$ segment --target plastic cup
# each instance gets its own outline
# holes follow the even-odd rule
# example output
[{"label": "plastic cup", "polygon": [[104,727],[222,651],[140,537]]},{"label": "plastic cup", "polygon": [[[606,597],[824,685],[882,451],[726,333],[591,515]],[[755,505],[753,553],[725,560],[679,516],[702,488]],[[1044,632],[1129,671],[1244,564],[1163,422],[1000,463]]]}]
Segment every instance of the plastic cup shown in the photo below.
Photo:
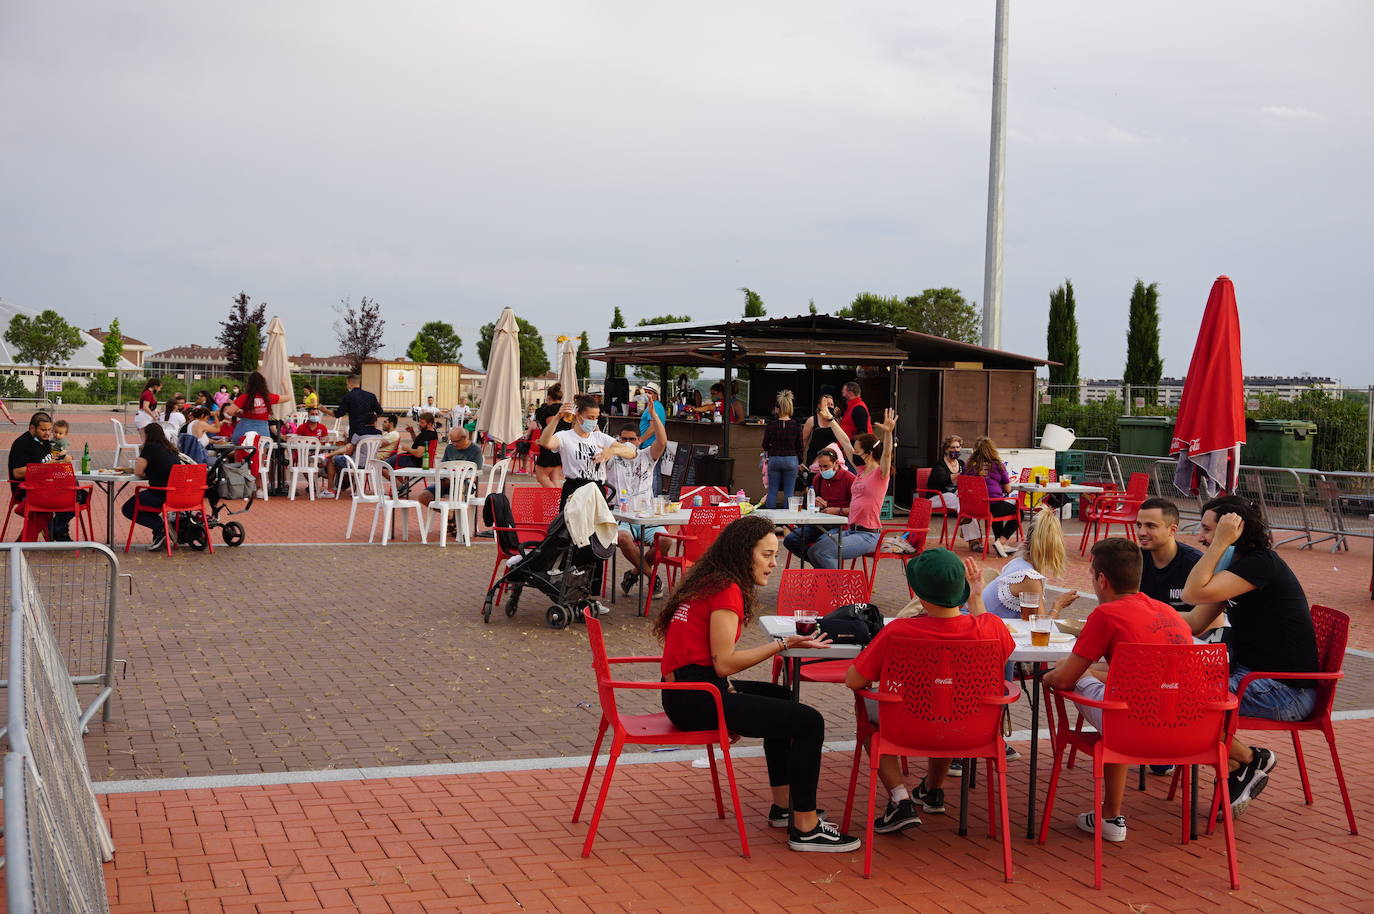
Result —
[{"label": "plastic cup", "polygon": [[1021,618],[1024,621],[1030,619],[1038,614],[1042,600],[1042,594],[1035,592],[1027,592],[1018,595],[1018,599]]},{"label": "plastic cup", "polygon": [[1060,487],[1067,487],[1072,484],[1072,480],[1070,476],[1061,476],[1059,479]]},{"label": "plastic cup", "polygon": [[815,611],[799,611],[794,614],[794,622],[797,634],[804,637],[812,637],[817,634],[819,617]]},{"label": "plastic cup", "polygon": [[1041,615],[1036,615],[1030,621],[1031,645],[1037,647],[1048,647],[1050,642],[1050,636],[1053,629],[1053,621],[1049,616]]},{"label": "plastic cup", "polygon": [[797,512],[801,510],[802,500],[800,496],[788,496],[788,511]]}]

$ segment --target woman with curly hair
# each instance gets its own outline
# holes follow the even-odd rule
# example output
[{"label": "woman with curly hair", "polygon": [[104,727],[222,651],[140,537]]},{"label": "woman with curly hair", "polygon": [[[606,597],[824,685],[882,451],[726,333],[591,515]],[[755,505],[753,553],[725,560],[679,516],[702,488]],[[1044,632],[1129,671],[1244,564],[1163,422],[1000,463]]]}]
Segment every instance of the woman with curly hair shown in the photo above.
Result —
[{"label": "woman with curly hair", "polygon": [[[789,828],[789,848],[805,852],[847,852],[859,848],[861,840],[840,833],[837,827],[821,818],[815,804],[825,726],[823,716],[812,707],[792,700],[787,688],[767,682],[741,681],[732,683],[728,677],[770,660],[787,648],[819,648],[830,643],[824,636],[811,638],[795,635],[743,650],[736,646],[744,627],[755,615],[758,588],[765,585],[774,567],[779,546],[772,523],[759,516],[746,516],[728,525],[670,595],[653,627],[664,643],[661,671],[664,682],[709,682],[720,690],[726,726],[734,734],[763,738],[773,802],[768,815],[769,825]],[[708,692],[672,689],[662,694],[663,710],[676,727],[687,730],[714,729],[717,725],[715,704]]]}]

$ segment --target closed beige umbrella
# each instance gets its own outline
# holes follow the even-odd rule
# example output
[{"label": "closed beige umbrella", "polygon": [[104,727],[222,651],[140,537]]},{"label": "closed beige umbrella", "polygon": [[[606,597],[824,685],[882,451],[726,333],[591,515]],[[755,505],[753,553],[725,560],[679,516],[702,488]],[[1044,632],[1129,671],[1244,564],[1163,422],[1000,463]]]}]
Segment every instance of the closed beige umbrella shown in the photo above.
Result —
[{"label": "closed beige umbrella", "polygon": [[284,326],[279,317],[273,317],[267,328],[267,344],[259,369],[267,382],[268,392],[278,394],[281,398],[279,403],[272,407],[273,419],[284,420],[297,410],[291,378],[291,366],[288,358]]},{"label": "closed beige umbrella", "polygon": [[496,441],[505,444],[515,443],[524,435],[525,427],[521,397],[521,377],[519,343],[519,327],[512,309],[507,307],[502,312],[495,325],[487,369],[488,374],[477,418],[477,429]]},{"label": "closed beige umbrella", "polygon": [[563,397],[564,402],[569,402],[580,393],[576,369],[576,347],[579,340],[572,338],[560,337],[560,358],[559,381],[562,387]]}]

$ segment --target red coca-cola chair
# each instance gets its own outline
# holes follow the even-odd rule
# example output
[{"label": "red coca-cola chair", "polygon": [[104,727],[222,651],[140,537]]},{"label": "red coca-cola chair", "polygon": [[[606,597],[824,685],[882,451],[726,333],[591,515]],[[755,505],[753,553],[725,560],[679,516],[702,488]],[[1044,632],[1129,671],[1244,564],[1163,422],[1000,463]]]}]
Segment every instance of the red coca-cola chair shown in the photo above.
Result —
[{"label": "red coca-cola chair", "polygon": [[[1085,552],[1090,529],[1094,543],[1105,536],[1109,536],[1112,524],[1124,526],[1126,537],[1134,541],[1137,537],[1134,529],[1140,506],[1149,496],[1149,473],[1131,473],[1126,492],[1105,492],[1092,498],[1092,513],[1084,511],[1083,532],[1080,544],[1080,555]],[[1107,532],[1101,532],[1104,524]]]},{"label": "red coca-cola chair", "polygon": [[[718,817],[723,819],[725,814],[713,747],[719,744],[728,782],[743,857],[750,857],[739,792],[730,754],[730,735],[724,719],[721,697],[717,687],[710,683],[636,682],[616,680],[611,677],[611,664],[640,663],[660,664],[662,658],[657,656],[607,657],[600,623],[592,614],[586,614],[585,621],[602,712],[597,737],[571,821],[578,822],[607,730],[613,734],[608,763],[598,794],[581,856],[590,856],[618,760],[626,744],[669,746],[697,745],[706,747]],[[685,731],[677,729],[663,712],[640,714],[623,714],[617,706],[617,691],[644,690],[650,691],[687,690],[708,693],[714,701],[717,714],[717,727],[709,730]]]},{"label": "red coca-cola chair", "polygon": [[[1175,765],[1182,776],[1182,843],[1188,843],[1191,823],[1189,765],[1206,765],[1214,769],[1216,786],[1207,826],[1208,835],[1213,831],[1218,806],[1222,808],[1231,889],[1239,889],[1239,873],[1227,784],[1228,746],[1235,727],[1236,698],[1228,692],[1228,647],[1219,644],[1185,645],[1122,644],[1113,653],[1103,701],[1094,700],[1079,693],[1049,689],[1057,705],[1058,736],[1052,741],[1055,755],[1039,837],[1041,845],[1047,840],[1065,749],[1072,746],[1093,760],[1093,808],[1096,812],[1094,887],[1101,888],[1102,850],[1101,811],[1105,763]],[[1068,725],[1065,698],[1079,706],[1102,709],[1102,727],[1099,733],[1084,733]]]},{"label": "red coca-cola chair", "polygon": [[[868,602],[872,596],[869,577],[858,569],[809,569],[785,569],[780,579],[777,606],[777,616],[792,616],[799,610],[814,610],[821,618],[840,606]],[[838,683],[843,681],[851,660],[823,660],[802,663],[800,676],[802,681]],[[778,682],[784,666],[782,657],[774,657],[771,681]]]},{"label": "red coca-cola chair", "polygon": [[[727,525],[741,516],[738,504],[722,504],[691,508],[690,517],[681,534],[658,533],[658,539],[676,546],[676,551],[666,553],[656,548],[649,577],[650,585],[662,569],[665,575],[665,593],[669,592],[685,571],[698,561]],[[653,598],[653,586],[646,587],[641,615],[649,616]]]},{"label": "red coca-cola chair", "polygon": [[[514,527],[496,527],[492,530],[498,534],[496,556],[488,587],[492,588],[509,558],[522,553],[508,551],[501,547],[499,533],[513,532],[521,545],[537,544],[545,538],[549,526],[558,515],[560,509],[561,489],[538,486],[518,486],[512,488],[509,495]],[[505,589],[503,585],[496,594],[495,603],[503,599]]]},{"label": "red coca-cola chair", "polygon": [[[868,573],[870,590],[875,587],[877,571],[881,560],[900,560],[904,571],[907,562],[919,555],[926,547],[931,524],[932,503],[923,499],[913,499],[905,524],[885,524],[880,527],[878,546],[872,555],[862,556],[864,569]],[[906,541],[914,546],[914,552],[885,552],[882,547],[884,538],[889,535],[905,536]],[[914,596],[908,584],[909,596]]]},{"label": "red coca-cola chair", "polygon": [[[20,486],[26,495],[15,510],[23,519],[19,541],[32,542],[46,532],[54,513],[73,513],[78,521],[78,531],[84,531],[84,539],[91,540],[90,523],[92,485],[77,486],[74,466],[68,462],[28,463],[25,477]],[[78,498],[81,492],[87,493],[84,502]]]},{"label": "red coca-cola chair", "polygon": [[[210,554],[214,552],[209,530],[205,499],[207,466],[200,464],[179,464],[170,470],[167,485],[162,487],[143,485],[135,486],[133,497],[134,511],[126,544],[126,553],[130,550],[134,532],[138,525],[137,520],[140,513],[160,514],[163,525],[166,553],[170,557],[173,542],[180,529],[181,513],[199,514],[201,523],[206,533],[206,543]],[[160,507],[144,506],[138,501],[138,494],[143,491],[160,491],[165,493],[165,501]],[[178,515],[175,525],[171,522],[170,515],[174,513]]]},{"label": "red coca-cola chair", "polygon": [[[940,516],[942,520],[942,529],[937,545],[952,544],[954,537],[949,530],[949,523],[952,517],[957,520],[958,511],[948,503],[947,499],[952,502],[953,498],[947,493],[929,488],[929,479],[932,469],[928,467],[916,469],[916,487],[913,491],[913,503],[918,499],[929,501],[932,506],[931,516]],[[938,497],[938,505],[929,500]]]},{"label": "red coca-cola chair", "polygon": [[[1002,680],[1005,660],[1000,643],[992,640],[951,641],[923,639],[918,632],[893,632],[887,635],[887,651],[878,690],[857,692],[855,704],[861,737],[856,746],[841,833],[849,828],[860,763],[867,742],[869,761],[869,797],[865,847],[864,876],[871,876],[873,825],[877,812],[878,765],[883,755],[986,760],[989,813],[989,837],[996,837],[1000,820],[1005,881],[1012,881],[1013,872],[1007,792],[1005,747],[1001,726],[1004,708],[1017,700],[1022,692],[1016,684]],[[876,730],[868,724],[863,698],[876,699],[879,707],[879,724]]]},{"label": "red coca-cola chair", "polygon": [[[986,481],[982,477],[974,476],[961,476],[956,479],[958,489],[959,509],[951,536],[952,543],[964,521],[976,521],[980,523],[983,555],[987,556],[992,538],[992,524],[999,519],[992,514],[990,505],[993,500],[989,494]],[[1020,515],[1018,511],[1014,516],[1001,517],[1000,520],[1016,523],[1019,537],[1021,529]]]}]

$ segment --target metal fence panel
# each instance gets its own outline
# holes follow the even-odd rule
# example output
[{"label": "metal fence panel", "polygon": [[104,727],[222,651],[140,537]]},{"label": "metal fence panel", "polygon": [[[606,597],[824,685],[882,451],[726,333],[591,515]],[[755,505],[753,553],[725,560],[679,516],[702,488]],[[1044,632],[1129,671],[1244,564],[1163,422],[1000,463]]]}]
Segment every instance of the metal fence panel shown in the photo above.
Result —
[{"label": "metal fence panel", "polygon": [[39,587],[24,558],[24,546],[5,546],[9,561],[7,579],[10,609],[8,668],[12,677],[8,700],[10,754],[6,757],[4,794],[6,818],[7,894],[8,910],[17,914],[91,914],[109,910],[101,862],[111,858],[114,847],[93,791],[81,739],[81,713],[72,678],[64,664],[59,642],[48,621]]}]

